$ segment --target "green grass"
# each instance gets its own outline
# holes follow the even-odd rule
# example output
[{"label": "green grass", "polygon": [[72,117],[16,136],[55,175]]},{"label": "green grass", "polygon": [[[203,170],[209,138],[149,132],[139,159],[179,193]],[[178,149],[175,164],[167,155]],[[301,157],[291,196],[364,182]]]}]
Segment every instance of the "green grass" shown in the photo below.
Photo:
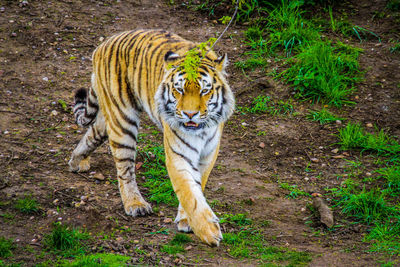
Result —
[{"label": "green grass", "polygon": [[33,199],[31,195],[26,195],[24,198],[20,199],[19,198],[14,206],[16,209],[23,213],[25,213],[29,214],[37,212],[39,209],[39,205],[35,199]]},{"label": "green grass", "polygon": [[12,256],[12,251],[15,247],[12,240],[6,238],[1,236],[0,239],[0,257],[2,258],[6,258],[10,256]]},{"label": "green grass", "polygon": [[358,221],[368,224],[372,224],[383,220],[393,215],[400,214],[399,210],[395,207],[391,206],[387,201],[385,197],[385,194],[378,189],[368,189],[364,188],[360,191],[355,188],[348,188],[340,190],[336,195],[340,197],[339,201],[337,202],[337,206],[341,207],[342,213],[346,215],[354,218]]},{"label": "green grass", "polygon": [[400,192],[400,166],[398,165],[391,165],[381,168],[376,171],[377,173],[381,174],[380,178],[382,178],[385,180],[386,192],[392,196],[397,196]]},{"label": "green grass", "polygon": [[304,12],[300,10],[302,3],[301,1],[290,1],[282,0],[280,5],[270,11],[267,17],[265,17],[266,21],[265,29],[266,27],[268,29],[269,37],[268,41],[271,52],[273,52],[278,49],[283,49],[286,57],[292,56],[292,52],[297,51],[302,48],[315,41],[320,40],[319,30],[309,21],[302,17]]},{"label": "green grass", "polygon": [[398,42],[390,48],[390,52],[393,53],[400,53],[400,43]]},{"label": "green grass", "polygon": [[90,239],[90,237],[87,233],[75,228],[65,225],[59,223],[55,223],[53,227],[52,232],[44,236],[44,247],[48,250],[53,252],[58,255],[63,255],[61,256],[68,257],[78,255],[86,253],[87,249],[86,245],[81,241]]},{"label": "green grass", "polygon": [[100,253],[96,254],[81,256],[76,259],[72,261],[70,261],[64,260],[64,262],[60,264],[59,265],[59,266],[66,267],[114,267],[125,266],[130,259],[131,258],[127,256],[108,253]]},{"label": "green grass", "polygon": [[274,116],[277,115],[284,115],[293,113],[293,105],[291,104],[291,100],[285,101],[280,100],[278,101],[274,101],[268,96],[258,95],[260,96],[255,97],[252,102],[250,107],[237,107],[239,112],[245,113],[260,114],[267,113]]},{"label": "green grass", "polygon": [[292,84],[296,91],[298,97],[302,98],[311,99],[315,102],[322,102],[339,107],[343,105],[353,103],[347,99],[354,91],[354,84],[360,80],[358,60],[358,53],[353,50],[353,53],[343,52],[342,47],[336,48],[328,44],[321,42],[316,42],[303,49],[295,56],[288,60],[290,67],[276,77],[284,77],[288,83]]},{"label": "green grass", "polygon": [[168,254],[174,255],[178,253],[181,253],[185,251],[183,245],[184,245],[193,241],[188,235],[180,233],[177,233],[171,241],[167,244],[162,246],[160,250]]},{"label": "green grass", "polygon": [[[304,266],[311,260],[311,256],[305,252],[300,252],[286,248],[270,246],[265,239],[261,230],[255,228],[253,221],[244,214],[225,214],[221,216],[221,224],[227,224],[231,227],[235,227],[235,230],[223,234],[223,239],[222,244],[228,246],[228,252],[232,257],[239,258],[250,258],[257,259],[262,265],[271,266]],[[260,223],[263,228],[270,223],[265,222]]]},{"label": "green grass", "polygon": [[400,144],[386,133],[382,129],[374,133],[370,133],[366,132],[364,128],[358,123],[353,123],[349,122],[345,127],[339,130],[339,143],[342,147],[344,149],[358,148],[364,151],[370,151],[393,156],[394,158],[400,151]]},{"label": "green grass", "polygon": [[303,192],[305,191],[299,189],[297,185],[290,185],[287,183],[279,183],[279,186],[283,189],[288,190],[289,192],[286,197],[292,199],[294,199],[298,197],[299,196],[308,196],[310,195],[306,192]]},{"label": "green grass", "polygon": [[339,120],[342,121],[345,119],[343,118],[338,117],[332,113],[327,109],[325,108],[320,109],[322,110],[311,111],[311,109],[307,115],[307,118],[312,121],[316,121],[320,123],[321,125],[324,124],[335,122]]},{"label": "green grass", "polygon": [[165,157],[164,148],[156,142],[150,142],[144,139],[143,135],[139,135],[139,144],[145,143],[139,148],[138,152],[143,159],[143,164],[142,168],[145,170],[140,174],[145,176],[146,180],[143,185],[144,187],[148,188],[150,193],[149,200],[158,203],[163,203],[172,206],[178,206],[178,200],[175,194],[166,169],[165,164]]},{"label": "green grass", "polygon": [[250,225],[252,224],[252,220],[249,218],[247,218],[246,214],[225,214],[221,216],[220,221],[221,224],[226,223],[228,223],[232,225],[243,226]]},{"label": "green grass", "polygon": [[300,252],[280,247],[269,246],[264,238],[263,234],[258,230],[250,228],[231,233],[223,233],[223,243],[229,246],[229,253],[232,257],[239,258],[255,258],[259,260],[261,264],[275,264],[281,266],[306,266],[311,260],[311,256],[305,252]]}]

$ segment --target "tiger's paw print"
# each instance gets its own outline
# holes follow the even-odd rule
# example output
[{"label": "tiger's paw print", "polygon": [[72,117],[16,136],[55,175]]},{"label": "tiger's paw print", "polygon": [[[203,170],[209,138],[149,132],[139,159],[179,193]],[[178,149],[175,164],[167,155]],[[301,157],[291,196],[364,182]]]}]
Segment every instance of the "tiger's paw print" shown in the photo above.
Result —
[{"label": "tiger's paw print", "polygon": [[90,168],[90,157],[87,157],[79,162],[73,158],[68,162],[70,168],[68,169],[72,172],[87,172]]},{"label": "tiger's paw print", "polygon": [[211,246],[219,246],[220,241],[223,239],[219,224],[219,220],[214,214],[211,210],[206,210],[201,212],[200,212],[190,219],[190,224],[192,227],[195,234],[204,242]]},{"label": "tiger's paw print", "polygon": [[185,218],[178,221],[175,221],[175,222],[177,226],[178,231],[185,232],[187,233],[192,232],[192,229],[189,224],[188,220]]},{"label": "tiger's paw print", "polygon": [[132,201],[127,201],[124,204],[125,213],[128,215],[135,217],[141,216],[145,216],[152,213],[152,209],[150,204],[144,201],[142,202],[135,200],[130,200]]}]

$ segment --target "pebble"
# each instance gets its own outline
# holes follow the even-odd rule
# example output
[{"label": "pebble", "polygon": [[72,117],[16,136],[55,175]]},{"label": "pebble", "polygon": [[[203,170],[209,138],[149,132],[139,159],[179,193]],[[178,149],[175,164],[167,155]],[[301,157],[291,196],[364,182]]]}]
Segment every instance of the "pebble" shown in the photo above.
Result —
[{"label": "pebble", "polygon": [[105,178],[103,174],[101,173],[97,173],[93,175],[93,179],[94,178],[101,181],[105,180]]},{"label": "pebble", "polygon": [[4,12],[5,10],[5,8],[4,7],[0,7],[0,12]]},{"label": "pebble", "polygon": [[170,218],[165,218],[163,222],[166,223],[171,223],[172,221],[172,219]]},{"label": "pebble", "polygon": [[133,243],[138,244],[139,242],[139,240],[133,240]]},{"label": "pebble", "polygon": [[371,175],[372,177],[372,173],[368,172],[367,171],[366,176],[370,177]]},{"label": "pebble", "polygon": [[319,159],[315,158],[311,158],[311,160],[310,158],[311,162],[318,163],[319,161]]},{"label": "pebble", "polygon": [[340,120],[336,120],[336,124],[339,125],[343,124],[342,123],[342,121]]},{"label": "pebble", "polygon": [[262,141],[259,145],[260,148],[265,148],[265,143],[263,142]]},{"label": "pebble", "polygon": [[47,77],[43,77],[42,80],[48,82],[49,80],[49,78]]},{"label": "pebble", "polygon": [[104,41],[104,37],[100,36],[102,37],[99,37],[99,41],[102,42]]},{"label": "pebble", "polygon": [[186,251],[191,250],[193,247],[190,245],[184,248],[185,250]]},{"label": "pebble", "polygon": [[52,110],[51,113],[52,116],[57,116],[58,114],[59,113],[55,110]]},{"label": "pebble", "polygon": [[340,149],[336,148],[332,150],[331,151],[331,152],[336,154],[336,152],[337,154],[339,150]]},{"label": "pebble", "polygon": [[372,123],[368,123],[367,122],[366,127],[371,128],[373,127],[373,124]]},{"label": "pebble", "polygon": [[122,237],[118,237],[117,236],[116,241],[120,243],[121,242],[124,240]]}]

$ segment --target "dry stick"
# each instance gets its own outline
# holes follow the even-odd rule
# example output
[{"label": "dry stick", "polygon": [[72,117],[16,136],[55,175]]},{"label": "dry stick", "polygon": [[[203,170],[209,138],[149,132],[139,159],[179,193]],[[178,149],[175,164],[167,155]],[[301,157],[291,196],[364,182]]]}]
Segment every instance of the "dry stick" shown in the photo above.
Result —
[{"label": "dry stick", "polygon": [[[217,39],[210,48],[205,55],[212,50],[215,45],[221,38],[225,33],[230,26],[234,19],[236,15],[238,10],[239,2],[241,0],[237,0],[237,1],[234,13],[230,21],[223,31]],[[204,57],[204,56],[200,59],[202,60]]]}]

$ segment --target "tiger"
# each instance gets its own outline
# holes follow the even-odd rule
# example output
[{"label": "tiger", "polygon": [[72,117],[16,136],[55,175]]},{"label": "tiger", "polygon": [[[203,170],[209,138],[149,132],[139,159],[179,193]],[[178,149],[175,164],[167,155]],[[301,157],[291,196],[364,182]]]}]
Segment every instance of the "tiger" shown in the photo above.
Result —
[{"label": "tiger", "polygon": [[208,245],[218,246],[222,238],[219,220],[208,204],[203,193],[209,176],[217,157],[224,125],[233,112],[235,103],[233,92],[227,82],[226,68],[228,64],[227,54],[219,56],[211,50],[201,59],[195,79],[188,79],[185,70],[180,67],[188,51],[195,48],[197,44],[165,30],[146,30],[143,29],[123,32],[111,37],[96,48],[92,56],[92,67],[91,86],[88,90],[81,88],[76,91],[73,111],[76,123],[88,129],[73,151],[69,163],[70,172],[84,172],[90,169],[90,154],[107,139],[116,165],[119,190],[125,213],[134,217],[147,215],[152,213],[151,205],[145,201],[138,188],[135,177],[135,164],[140,115],[143,110],[163,133],[163,141],[168,175],[175,193],[179,201],[179,205],[175,222],[179,231],[192,232]]}]

